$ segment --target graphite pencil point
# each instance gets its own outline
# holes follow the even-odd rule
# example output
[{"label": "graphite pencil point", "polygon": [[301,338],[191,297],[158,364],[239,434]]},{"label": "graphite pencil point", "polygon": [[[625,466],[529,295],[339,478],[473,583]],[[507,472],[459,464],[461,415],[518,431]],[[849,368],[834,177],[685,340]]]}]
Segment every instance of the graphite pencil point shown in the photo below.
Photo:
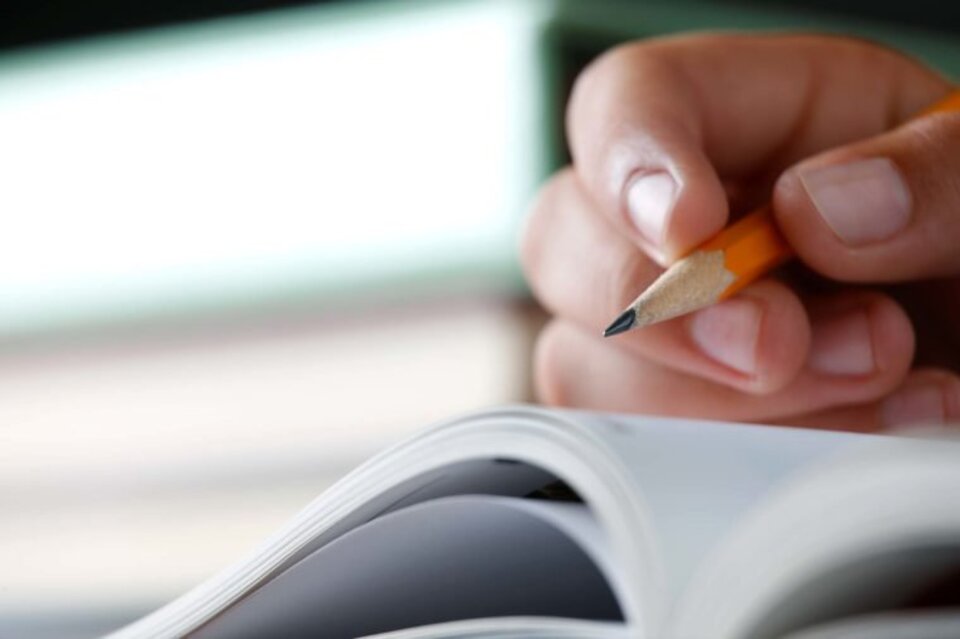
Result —
[{"label": "graphite pencil point", "polygon": [[603,332],[604,337],[609,337],[629,330],[634,324],[636,316],[634,309],[630,308],[617,317],[611,325],[605,329],[604,334]]}]

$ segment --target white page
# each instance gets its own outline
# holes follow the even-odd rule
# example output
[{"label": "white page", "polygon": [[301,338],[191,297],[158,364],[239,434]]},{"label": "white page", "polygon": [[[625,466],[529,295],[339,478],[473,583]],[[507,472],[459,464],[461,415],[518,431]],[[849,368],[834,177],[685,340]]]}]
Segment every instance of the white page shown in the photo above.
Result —
[{"label": "white page", "polygon": [[820,458],[840,450],[865,436],[790,428],[636,416],[609,416],[586,413],[583,418],[613,454],[620,458],[643,503],[648,525],[654,528],[671,601],[682,591],[703,559],[717,543],[734,530],[742,516],[761,501],[771,488]]},{"label": "white page", "polygon": [[573,530],[578,537],[596,539],[600,535],[583,505],[486,496],[461,496],[434,500],[391,513],[358,528],[302,560],[191,636],[197,639],[241,639],[268,636],[300,636],[349,637],[440,622],[482,617],[532,615],[618,621],[620,614],[615,598],[598,567],[565,530]]},{"label": "white page", "polygon": [[634,636],[624,624],[612,622],[592,622],[568,619],[509,617],[508,618],[478,619],[446,623],[367,636],[363,639],[541,639],[548,637],[555,639],[628,639]]},{"label": "white page", "polygon": [[791,479],[770,487],[767,494],[706,560],[684,597],[671,632],[677,636],[698,636],[707,632],[717,639],[778,637],[821,623],[870,612],[902,608],[960,571],[960,447],[955,441],[929,441],[890,437],[855,438],[857,443],[835,456],[828,456]]},{"label": "white page", "polygon": [[857,617],[827,624],[789,635],[786,639],[954,639],[960,636],[960,608],[941,610],[928,610],[906,611]]}]

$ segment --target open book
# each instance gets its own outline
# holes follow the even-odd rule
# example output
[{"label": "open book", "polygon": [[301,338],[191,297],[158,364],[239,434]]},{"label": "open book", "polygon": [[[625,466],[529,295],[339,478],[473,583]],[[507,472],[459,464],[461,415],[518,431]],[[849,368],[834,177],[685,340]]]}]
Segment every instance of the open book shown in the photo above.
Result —
[{"label": "open book", "polygon": [[246,559],[159,610],[112,635],[114,639],[173,637],[236,639],[268,637],[373,637],[400,639],[435,637],[627,637],[728,639],[894,637],[923,639],[960,636],[960,444],[946,439],[892,437],[512,407],[469,416],[435,427],[377,456],[340,481]]}]

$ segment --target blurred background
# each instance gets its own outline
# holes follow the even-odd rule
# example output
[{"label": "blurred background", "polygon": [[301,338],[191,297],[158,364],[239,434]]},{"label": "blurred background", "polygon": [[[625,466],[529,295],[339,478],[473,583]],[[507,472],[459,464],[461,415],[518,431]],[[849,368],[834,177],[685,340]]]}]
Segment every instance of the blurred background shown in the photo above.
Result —
[{"label": "blurred background", "polygon": [[874,38],[900,47],[955,75],[960,71],[960,19],[936,2],[665,2],[522,0],[448,2],[208,0],[8,0],[0,11],[0,564],[0,637],[93,637],[155,608],[238,557],[358,462],[430,422],[491,404],[530,400],[529,353],[544,314],[527,298],[515,250],[525,208],[542,179],[566,162],[561,115],[575,73],[599,52],[623,40],[702,28],[825,30]]}]

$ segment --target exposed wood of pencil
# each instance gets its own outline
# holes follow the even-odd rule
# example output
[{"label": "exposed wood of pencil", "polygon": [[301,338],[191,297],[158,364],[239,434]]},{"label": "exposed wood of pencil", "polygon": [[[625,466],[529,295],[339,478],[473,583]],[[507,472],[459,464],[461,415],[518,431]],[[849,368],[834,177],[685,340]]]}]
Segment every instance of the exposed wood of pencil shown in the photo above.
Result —
[{"label": "exposed wood of pencil", "polygon": [[792,254],[791,249],[775,226],[768,209],[759,209],[746,216],[697,248],[693,252],[670,267],[619,316],[603,334],[608,336],[676,317],[710,305],[731,295],[789,258]]}]

